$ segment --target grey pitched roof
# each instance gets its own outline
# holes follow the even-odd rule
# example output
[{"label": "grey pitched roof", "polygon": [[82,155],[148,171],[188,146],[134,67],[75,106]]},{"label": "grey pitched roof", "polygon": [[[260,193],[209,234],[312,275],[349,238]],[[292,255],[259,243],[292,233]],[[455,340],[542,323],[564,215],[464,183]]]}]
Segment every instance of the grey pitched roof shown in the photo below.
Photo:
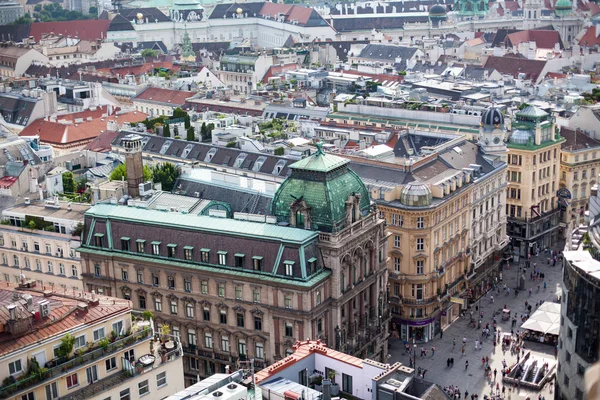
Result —
[{"label": "grey pitched roof", "polygon": [[179,178],[174,186],[177,190],[177,193],[195,197],[202,199],[223,202],[229,204],[233,212],[237,212],[267,215],[271,215],[271,203],[274,195],[243,188],[227,186],[214,182],[199,181],[185,178]]},{"label": "grey pitched roof", "polygon": [[362,50],[359,56],[361,58],[371,59],[376,60],[388,60],[393,61],[399,58],[404,61],[411,58],[415,54],[418,49],[411,47],[387,45],[369,44]]},{"label": "grey pitched roof", "polygon": [[401,136],[394,147],[394,153],[396,157],[405,158],[415,155],[420,155],[422,147],[436,147],[450,140],[449,138],[438,135],[431,135],[431,136],[423,134],[406,134]]},{"label": "grey pitched roof", "polygon": [[0,165],[6,165],[10,162],[26,161],[30,164],[35,165],[40,165],[42,162],[25,140],[19,139],[9,142],[3,142],[0,146]]},{"label": "grey pitched roof", "polygon": [[482,67],[469,64],[465,67],[464,75],[466,79],[480,80],[484,80],[485,78],[485,72],[487,69],[488,75],[491,74],[496,70],[492,68],[484,68]]},{"label": "grey pitched roof", "polygon": [[[468,168],[472,164],[482,165],[481,173],[485,174],[494,170],[494,166],[484,158],[477,145],[467,141],[464,142],[456,146],[445,151],[439,155],[441,159],[453,168],[459,170],[464,168]],[[454,149],[459,148],[461,152],[459,153]]]}]

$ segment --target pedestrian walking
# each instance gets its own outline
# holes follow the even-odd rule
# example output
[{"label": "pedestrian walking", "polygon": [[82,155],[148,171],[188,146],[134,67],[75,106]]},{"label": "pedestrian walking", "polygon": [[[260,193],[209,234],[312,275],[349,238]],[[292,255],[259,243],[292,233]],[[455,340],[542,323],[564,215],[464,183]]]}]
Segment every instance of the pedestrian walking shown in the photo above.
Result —
[{"label": "pedestrian walking", "polygon": [[463,344],[462,351],[462,355],[464,358],[465,352],[465,348]]},{"label": "pedestrian walking", "polygon": [[465,365],[465,370],[467,370],[469,364],[468,360],[466,360]]},{"label": "pedestrian walking", "polygon": [[455,348],[456,344],[456,338],[453,338],[453,348]]},{"label": "pedestrian walking", "polygon": [[440,341],[443,337],[443,330],[440,330]]},{"label": "pedestrian walking", "polygon": [[475,340],[475,350],[479,349],[478,348],[479,343],[478,340]]},{"label": "pedestrian walking", "polygon": [[450,358],[448,358],[447,361],[447,367],[450,367]]},{"label": "pedestrian walking", "polygon": [[494,380],[496,380],[497,370],[498,369],[494,369],[493,374],[494,372]]},{"label": "pedestrian walking", "polygon": [[432,357],[433,357],[435,352],[435,348],[433,345],[431,349],[432,353]]}]

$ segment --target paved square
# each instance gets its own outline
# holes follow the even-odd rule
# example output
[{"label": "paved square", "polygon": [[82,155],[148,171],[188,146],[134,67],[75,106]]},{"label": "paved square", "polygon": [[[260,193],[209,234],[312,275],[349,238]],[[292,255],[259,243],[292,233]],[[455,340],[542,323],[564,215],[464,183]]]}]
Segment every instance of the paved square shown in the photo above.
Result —
[{"label": "paved square", "polygon": [[[442,340],[438,335],[434,340],[427,343],[417,343],[416,352],[416,367],[426,368],[425,380],[444,387],[452,385],[459,387],[463,398],[466,390],[470,394],[478,394],[481,400],[484,394],[490,394],[497,381],[502,389],[502,359],[509,365],[516,363],[517,357],[507,350],[504,355],[500,344],[494,347],[491,332],[489,338],[481,339],[481,329],[468,327],[468,316],[463,319],[459,319],[444,331]],[[547,287],[544,291],[542,282],[538,293],[538,283],[531,280],[529,275],[533,268],[525,269],[525,291],[520,291],[516,298],[513,291],[517,284],[518,267],[515,263],[503,271],[503,282],[512,290],[509,296],[502,291],[493,293],[495,303],[491,302],[491,291],[477,302],[480,311],[484,312],[483,325],[488,322],[492,325],[493,312],[502,309],[505,304],[511,311],[511,317],[515,313],[520,315],[526,312],[525,301],[533,305],[532,314],[535,310],[535,303],[539,301],[555,301],[561,294],[560,284],[562,277],[562,265],[559,261],[554,268],[546,263],[547,256],[542,252],[538,257],[532,257],[531,265],[535,262],[545,276]],[[532,352],[531,357],[539,360],[546,359],[551,362],[555,362],[554,349],[551,345],[525,341],[525,350]],[[525,389],[509,392],[507,386],[505,398],[510,400],[524,399],[528,396],[536,400],[540,393],[548,400],[553,398],[553,381],[545,386],[541,393]],[[409,356],[405,352],[403,341],[398,339],[391,339],[389,349],[391,363],[399,361],[409,366]],[[489,357],[492,370],[498,370],[497,378],[490,381],[485,378],[481,357]],[[503,332],[511,332],[511,320],[503,321],[501,315],[497,315],[498,327]],[[463,337],[468,338],[464,356],[460,356]],[[420,357],[420,348],[424,346],[427,350],[427,357]],[[449,357],[454,357],[454,366],[449,368],[446,364]],[[482,346],[481,350],[474,350],[475,340],[479,340]],[[514,332],[520,329],[521,323],[519,318]],[[431,346],[435,346],[435,356],[431,354]],[[465,363],[468,359],[469,366],[465,371]],[[533,290],[532,295],[528,293],[530,286]],[[453,348],[453,339],[457,340]]]}]

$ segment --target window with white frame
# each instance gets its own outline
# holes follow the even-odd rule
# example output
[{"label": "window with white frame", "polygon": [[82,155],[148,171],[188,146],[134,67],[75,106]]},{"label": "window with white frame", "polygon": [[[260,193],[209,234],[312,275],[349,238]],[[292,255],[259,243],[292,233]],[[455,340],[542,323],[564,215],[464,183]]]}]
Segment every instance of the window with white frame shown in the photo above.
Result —
[{"label": "window with white frame", "polygon": [[191,303],[187,303],[186,306],[186,317],[190,318],[194,318],[194,305]]},{"label": "window with white frame", "polygon": [[78,277],[78,270],[76,265],[71,265],[71,272],[73,277]]},{"label": "window with white frame", "polygon": [[156,375],[157,383],[157,388],[160,388],[166,385],[167,383],[166,371],[164,371]]},{"label": "window with white frame", "polygon": [[211,333],[205,333],[205,347],[209,349],[211,349],[213,348],[212,335]]},{"label": "window with white frame", "polygon": [[76,350],[85,346],[86,346],[86,339],[85,334],[83,335],[81,335],[75,338],[74,349]]},{"label": "window with white frame", "polygon": [[420,275],[424,274],[424,260],[417,260],[416,263],[416,273]]},{"label": "window with white frame", "polygon": [[21,360],[16,360],[14,361],[9,363],[9,371],[10,375],[15,375],[20,373],[23,372]]},{"label": "window with white frame", "polygon": [[221,350],[224,352],[229,352],[230,350],[229,341],[229,337],[226,335],[222,335],[221,340]]},{"label": "window with white frame", "polygon": [[100,340],[104,338],[105,336],[105,328],[103,327],[93,331],[93,335],[94,339],[95,342]]},{"label": "window with white frame", "polygon": [[425,225],[424,221],[424,217],[417,217],[417,229],[423,229]]},{"label": "window with white frame", "polygon": [[138,383],[138,390],[139,396],[142,396],[147,394],[150,393],[148,380],[145,380]]},{"label": "window with white frame", "polygon": [[177,309],[177,301],[175,300],[171,300],[170,305],[170,310],[171,314],[176,315],[178,310]]},{"label": "window with white frame", "polygon": [[188,336],[188,344],[191,346],[197,346],[197,338],[196,331],[193,329],[191,328],[187,330]]},{"label": "window with white frame", "polygon": [[155,300],[155,310],[158,312],[162,312],[162,299],[160,297],[156,297]]},{"label": "window with white frame", "polygon": [[264,357],[264,344],[262,343],[256,343],[255,348],[255,357],[258,359],[263,359]]},{"label": "window with white frame", "polygon": [[113,370],[117,368],[116,357],[113,357],[106,359],[105,362],[106,371],[108,372]]},{"label": "window with white frame", "polygon": [[241,355],[246,355],[246,344],[245,339],[239,339],[238,342],[238,353],[241,357]]},{"label": "window with white frame", "polygon": [[395,257],[393,258],[394,266],[394,271],[396,272],[400,272],[401,266],[401,259],[399,257]]},{"label": "window with white frame", "polygon": [[75,387],[79,385],[78,380],[78,375],[79,374],[75,373],[66,377],[66,384],[68,389]]},{"label": "window with white frame", "polygon": [[52,384],[46,385],[45,389],[46,395],[46,400],[55,400],[59,398],[58,389],[58,382],[54,382],[50,383]]},{"label": "window with white frame", "polygon": [[396,248],[400,248],[401,240],[401,239],[400,235],[395,235],[394,238],[394,247]]},{"label": "window with white frame", "polygon": [[424,251],[424,238],[417,238],[416,241],[416,250],[419,251]]},{"label": "window with white frame", "polygon": [[119,400],[131,400],[130,394],[130,390],[128,387],[127,389],[120,391],[119,398]]}]

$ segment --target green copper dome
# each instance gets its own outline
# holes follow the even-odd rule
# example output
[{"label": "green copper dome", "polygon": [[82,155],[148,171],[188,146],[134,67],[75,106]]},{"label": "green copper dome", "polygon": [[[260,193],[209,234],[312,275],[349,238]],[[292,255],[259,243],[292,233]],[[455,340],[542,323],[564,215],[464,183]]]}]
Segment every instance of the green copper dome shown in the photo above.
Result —
[{"label": "green copper dome", "polygon": [[[303,226],[306,222],[308,228],[325,232],[335,232],[344,228],[347,224],[347,218],[348,212],[347,203],[351,196],[360,196],[358,203],[360,214],[364,215],[369,212],[370,204],[369,192],[358,175],[348,167],[349,160],[337,156],[325,153],[319,143],[316,153],[289,166],[291,174],[281,185],[277,191],[272,202],[272,213],[280,221],[290,222],[296,220],[296,226]],[[294,216],[290,215],[295,204],[307,211],[310,221],[309,225],[298,212]]]},{"label": "green copper dome", "polygon": [[556,4],[555,5],[555,14],[563,16],[571,13],[572,9],[572,4],[570,0],[558,0]]}]

